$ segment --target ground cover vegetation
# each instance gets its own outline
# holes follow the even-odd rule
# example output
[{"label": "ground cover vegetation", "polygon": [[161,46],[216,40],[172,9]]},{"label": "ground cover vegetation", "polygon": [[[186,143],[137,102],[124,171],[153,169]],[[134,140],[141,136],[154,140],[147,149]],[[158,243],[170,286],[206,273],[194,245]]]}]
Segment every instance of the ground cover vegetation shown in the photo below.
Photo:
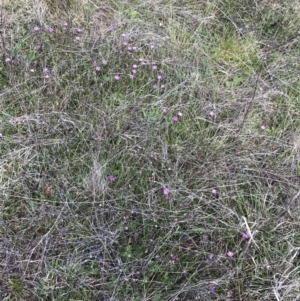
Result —
[{"label": "ground cover vegetation", "polygon": [[300,219],[300,186],[299,49],[300,9],[298,1],[264,0],[30,0],[11,1],[1,0],[0,125],[0,299],[5,301],[136,300],[206,300],[278,300],[300,300]]}]

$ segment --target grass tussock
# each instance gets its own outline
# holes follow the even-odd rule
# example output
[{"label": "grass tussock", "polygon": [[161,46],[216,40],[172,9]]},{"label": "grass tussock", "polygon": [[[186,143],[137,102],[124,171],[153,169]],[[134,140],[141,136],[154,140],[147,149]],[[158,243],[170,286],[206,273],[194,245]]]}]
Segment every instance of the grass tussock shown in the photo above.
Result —
[{"label": "grass tussock", "polygon": [[299,218],[299,164],[300,160],[299,123],[298,37],[299,9],[296,1],[201,1],[91,1],[87,0],[39,1],[26,0],[19,2],[3,1],[1,9],[0,120],[0,299],[8,301],[27,300],[173,300],[298,300],[300,295]]}]

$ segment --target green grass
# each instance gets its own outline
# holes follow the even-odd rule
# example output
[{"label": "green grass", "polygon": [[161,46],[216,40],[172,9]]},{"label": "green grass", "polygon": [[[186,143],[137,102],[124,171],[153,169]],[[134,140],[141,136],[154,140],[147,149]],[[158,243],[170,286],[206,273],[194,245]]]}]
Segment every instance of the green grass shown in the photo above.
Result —
[{"label": "green grass", "polygon": [[[296,2],[268,1],[140,1],[34,1],[24,0],[21,5],[8,0],[2,3],[0,82],[0,257],[0,299],[5,301],[134,300],[248,300],[298,300],[300,295],[299,224],[299,165],[300,159],[299,126],[298,32],[300,11]],[[138,70],[131,80],[132,69]],[[169,191],[168,197],[163,193],[166,187]]]}]

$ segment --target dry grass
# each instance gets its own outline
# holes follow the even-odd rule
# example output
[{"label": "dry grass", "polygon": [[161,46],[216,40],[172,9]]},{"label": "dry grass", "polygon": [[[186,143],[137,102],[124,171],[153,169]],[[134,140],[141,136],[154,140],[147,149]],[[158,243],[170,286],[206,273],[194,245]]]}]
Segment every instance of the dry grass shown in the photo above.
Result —
[{"label": "dry grass", "polygon": [[296,1],[189,1],[31,1],[2,1],[1,35],[3,59],[0,64],[0,265],[0,300],[19,300],[244,300],[300,300],[299,262],[299,126],[298,41],[299,9]]}]

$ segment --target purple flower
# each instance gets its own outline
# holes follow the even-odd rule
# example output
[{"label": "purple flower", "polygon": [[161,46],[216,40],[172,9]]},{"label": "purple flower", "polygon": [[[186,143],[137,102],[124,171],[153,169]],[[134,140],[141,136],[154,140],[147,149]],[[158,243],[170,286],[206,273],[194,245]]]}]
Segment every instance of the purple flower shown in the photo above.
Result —
[{"label": "purple flower", "polygon": [[174,262],[177,258],[177,255],[171,255],[171,258]]},{"label": "purple flower", "polygon": [[37,51],[41,49],[41,44],[40,46],[39,44],[35,46],[35,50],[37,50]]},{"label": "purple flower", "polygon": [[166,40],[170,40],[170,38],[168,35],[166,36],[165,37]]},{"label": "purple flower", "polygon": [[173,119],[174,122],[178,122],[179,118],[178,120],[178,116],[174,116]]},{"label": "purple flower", "polygon": [[159,73],[157,76],[158,81],[159,80],[163,78],[162,77]]},{"label": "purple flower", "polygon": [[137,72],[137,70],[136,69],[132,69],[132,73],[136,74]]},{"label": "purple flower", "polygon": [[129,45],[127,49],[129,50],[127,51],[129,51],[133,50],[132,49],[131,45],[130,47]]},{"label": "purple flower", "polygon": [[103,263],[103,258],[101,257],[98,258],[98,263]]},{"label": "purple flower", "polygon": [[209,114],[212,118],[215,114],[213,111],[210,111]]},{"label": "purple flower", "polygon": [[122,33],[121,36],[124,37],[127,35],[124,33]]},{"label": "purple flower", "polygon": [[168,109],[167,108],[163,108],[162,111],[163,113],[167,113]]},{"label": "purple flower", "polygon": [[96,66],[95,69],[96,71],[100,71],[101,69],[101,67],[100,66]]},{"label": "purple flower", "polygon": [[216,195],[217,193],[217,191],[214,187],[211,191],[212,194]]},{"label": "purple flower", "polygon": [[249,239],[249,235],[246,233],[242,233],[242,238],[247,239],[245,240]]},{"label": "purple flower", "polygon": [[120,80],[120,76],[119,75],[115,75],[114,78],[116,80]]},{"label": "purple flower", "polygon": [[153,89],[157,89],[158,88],[157,84],[154,84],[153,87]]},{"label": "purple flower", "polygon": [[76,35],[75,40],[79,41],[77,40],[80,40],[80,38],[81,37],[77,36]]},{"label": "purple flower", "polygon": [[49,33],[51,33],[55,30],[51,27],[49,27],[48,30]]},{"label": "purple flower", "polygon": [[11,60],[8,56],[5,60],[5,62],[10,62]]},{"label": "purple flower", "polygon": [[214,256],[214,254],[210,254],[209,257],[210,260],[212,260]]},{"label": "purple flower", "polygon": [[138,48],[135,46],[134,46],[132,48],[134,51],[138,51]]},{"label": "purple flower", "polygon": [[78,28],[76,29],[78,33],[82,33],[80,32],[84,31],[80,28]]},{"label": "purple flower", "polygon": [[215,290],[215,286],[210,286],[209,289],[210,292],[214,292]]},{"label": "purple flower", "polygon": [[125,41],[124,40],[123,45],[127,46],[125,45],[127,45],[129,44]]},{"label": "purple flower", "polygon": [[235,254],[231,251],[228,251],[227,253],[228,257],[233,257],[234,255]]},{"label": "purple flower", "polygon": [[167,197],[165,198],[168,198],[170,192],[168,188],[164,188],[163,190],[163,194]]},{"label": "purple flower", "polygon": [[109,175],[108,178],[109,181],[114,181],[115,179],[113,175]]},{"label": "purple flower", "polygon": [[40,31],[40,27],[38,26],[36,26],[32,29],[34,29],[34,31]]},{"label": "purple flower", "polygon": [[155,46],[154,45],[150,45],[150,49],[153,49]]},{"label": "purple flower", "polygon": [[178,115],[180,117],[184,116],[183,115],[183,113],[182,112],[178,112],[177,116]]},{"label": "purple flower", "polygon": [[261,128],[260,126],[261,130],[265,130],[266,128],[266,126],[262,125],[261,124]]},{"label": "purple flower", "polygon": [[132,75],[131,73],[129,76],[130,79],[133,79],[134,77],[133,73]]},{"label": "purple flower", "polygon": [[68,23],[66,22],[62,25],[67,26],[68,26]]},{"label": "purple flower", "polygon": [[152,68],[153,70],[157,70],[157,66],[156,65],[152,65]]},{"label": "purple flower", "polygon": [[105,65],[107,64],[107,61],[104,59],[102,59],[102,64]]},{"label": "purple flower", "polygon": [[138,65],[134,64],[132,67],[135,69],[139,68],[138,67]]}]

